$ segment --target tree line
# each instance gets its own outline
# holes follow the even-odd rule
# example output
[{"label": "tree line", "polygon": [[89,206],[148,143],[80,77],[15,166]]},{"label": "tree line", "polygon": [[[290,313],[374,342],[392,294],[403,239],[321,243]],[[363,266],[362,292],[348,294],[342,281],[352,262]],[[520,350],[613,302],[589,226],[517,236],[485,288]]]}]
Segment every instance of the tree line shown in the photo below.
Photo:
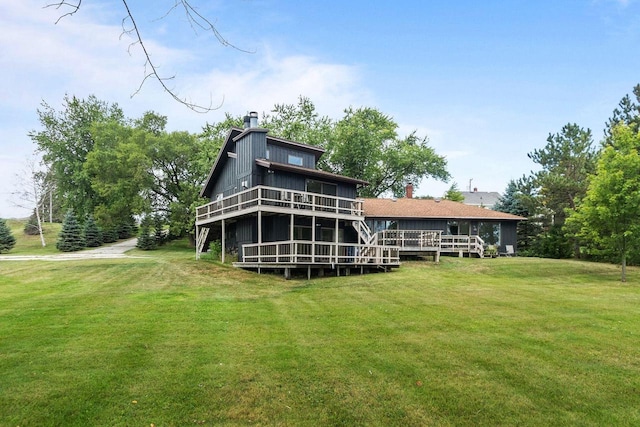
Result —
[{"label": "tree line", "polygon": [[[37,112],[41,128],[29,134],[42,158],[44,169],[31,177],[40,189],[36,204],[44,211],[39,217],[54,217],[58,222],[71,213],[81,228],[88,221],[94,221],[104,236],[122,235],[122,229],[152,222],[156,229],[166,226],[169,236],[178,237],[194,234],[195,207],[207,202],[198,196],[230,127],[243,127],[243,117],[227,114],[221,122],[206,123],[199,133],[166,130],[167,117],[151,111],[136,119],[126,118],[120,106],[100,100],[93,96],[83,99],[66,95],[59,110],[44,101]],[[368,181],[370,185],[362,189],[362,196],[374,197],[387,192],[401,197],[406,185],[426,177],[449,180],[445,158],[428,145],[428,139],[413,132],[405,136],[399,135],[397,123],[389,116],[374,108],[347,108],[339,121],[319,114],[310,98],[300,97],[296,104],[276,104],[270,112],[263,115],[260,126],[269,129],[272,135],[321,147],[327,151],[318,167],[324,170]]]},{"label": "tree line", "polygon": [[633,96],[628,94],[624,96],[605,125],[604,135],[599,144],[595,144],[591,129],[585,129],[574,123],[567,124],[557,133],[549,134],[546,146],[527,155],[540,169],[510,182],[495,209],[528,218],[518,225],[518,246],[519,254],[555,258],[580,258],[619,263],[622,268],[622,281],[626,280],[625,269],[627,264],[640,264],[640,177],[640,160],[638,153],[640,146],[640,84],[633,88]]}]

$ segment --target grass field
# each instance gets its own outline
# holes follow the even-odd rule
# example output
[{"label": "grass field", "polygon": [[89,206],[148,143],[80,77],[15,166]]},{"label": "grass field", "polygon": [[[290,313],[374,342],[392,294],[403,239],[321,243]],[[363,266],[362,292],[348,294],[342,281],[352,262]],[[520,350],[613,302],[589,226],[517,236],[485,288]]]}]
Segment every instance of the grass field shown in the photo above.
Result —
[{"label": "grass field", "polygon": [[26,254],[45,255],[57,254],[62,253],[56,249],[56,244],[61,228],[61,223],[43,223],[43,227],[46,247],[42,246],[40,235],[28,235],[24,234],[24,227],[27,220],[23,219],[19,220],[15,219],[8,219],[7,224],[16,240],[16,245],[9,251],[4,254],[17,255],[24,255]]},{"label": "grass field", "polygon": [[620,283],[618,267],[600,264],[520,258],[480,259],[443,258],[442,263],[406,263],[394,273],[288,281],[276,276],[258,275],[211,262],[193,260],[194,252],[180,241],[146,259],[49,262],[0,262],[0,426],[25,426],[350,425],[510,425],[640,425],[640,270],[630,268],[628,284]]}]

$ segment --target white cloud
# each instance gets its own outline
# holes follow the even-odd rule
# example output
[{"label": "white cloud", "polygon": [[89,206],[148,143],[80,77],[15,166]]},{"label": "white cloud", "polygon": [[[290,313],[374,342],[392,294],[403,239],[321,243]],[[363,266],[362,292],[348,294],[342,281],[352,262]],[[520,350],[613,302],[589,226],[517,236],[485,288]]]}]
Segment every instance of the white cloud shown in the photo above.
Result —
[{"label": "white cloud", "polygon": [[[222,119],[225,111],[238,115],[250,110],[269,111],[275,103],[295,103],[300,95],[310,97],[320,113],[336,118],[342,116],[342,110],[352,104],[359,105],[370,103],[371,95],[362,85],[359,68],[353,66],[326,62],[310,56],[288,55],[273,51],[266,45],[253,54],[231,52],[231,60],[224,61],[225,55],[216,55],[216,63],[206,64],[207,60],[188,50],[172,49],[152,39],[146,39],[147,46],[160,67],[160,72],[177,77],[169,83],[179,96],[198,103],[217,105],[224,96],[224,105],[217,111],[207,114],[196,114],[176,102],[163,92],[157,81],[148,80],[138,95],[130,97],[140,84],[145,74],[144,61],[139,48],[135,46],[127,53],[129,40],[119,40],[123,29],[118,25],[106,25],[101,20],[111,12],[83,7],[82,12],[54,24],[60,13],[54,9],[42,9],[43,1],[26,0],[18,2],[3,2],[0,6],[0,75],[4,85],[0,89],[0,151],[10,153],[0,160],[0,217],[21,215],[5,197],[11,191],[18,169],[35,148],[27,136],[28,132],[39,127],[36,111],[42,99],[57,109],[65,93],[82,97],[94,94],[101,100],[118,103],[128,117],[139,117],[144,111],[153,110],[168,116],[170,129],[199,131],[206,121],[213,122]],[[193,73],[193,69],[207,69],[203,74]]]}]

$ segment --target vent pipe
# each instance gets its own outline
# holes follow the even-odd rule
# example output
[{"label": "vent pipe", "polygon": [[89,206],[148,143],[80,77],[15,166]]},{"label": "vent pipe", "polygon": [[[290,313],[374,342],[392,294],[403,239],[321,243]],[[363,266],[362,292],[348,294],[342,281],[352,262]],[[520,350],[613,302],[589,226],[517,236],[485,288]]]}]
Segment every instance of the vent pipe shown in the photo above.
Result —
[{"label": "vent pipe", "polygon": [[257,128],[258,126],[258,113],[254,111],[253,111],[249,113],[250,123],[250,127],[253,128]]}]

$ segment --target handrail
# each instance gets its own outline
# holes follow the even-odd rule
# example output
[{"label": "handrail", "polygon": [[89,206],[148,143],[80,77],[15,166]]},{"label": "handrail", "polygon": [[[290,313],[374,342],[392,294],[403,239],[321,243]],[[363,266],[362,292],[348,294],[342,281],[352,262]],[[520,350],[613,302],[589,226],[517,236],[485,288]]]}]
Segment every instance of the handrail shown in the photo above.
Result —
[{"label": "handrail", "polygon": [[196,208],[196,222],[204,221],[252,207],[257,206],[289,208],[294,209],[312,211],[322,213],[330,213],[352,215],[362,217],[364,213],[362,200],[280,188],[264,186],[256,186],[206,204]]},{"label": "handrail", "polygon": [[242,261],[237,264],[258,263],[263,264],[267,263],[288,264],[324,264],[357,265],[361,264],[384,265],[399,265],[399,248],[391,246],[375,246],[350,243],[320,242],[294,240],[284,241],[249,244],[242,245]]},{"label": "handrail", "polygon": [[379,237],[377,242],[382,245],[392,245],[409,250],[437,250],[441,252],[457,252],[462,251],[479,254],[482,258],[484,251],[484,242],[480,236],[474,235],[448,235],[439,230],[384,230],[377,233]]}]

